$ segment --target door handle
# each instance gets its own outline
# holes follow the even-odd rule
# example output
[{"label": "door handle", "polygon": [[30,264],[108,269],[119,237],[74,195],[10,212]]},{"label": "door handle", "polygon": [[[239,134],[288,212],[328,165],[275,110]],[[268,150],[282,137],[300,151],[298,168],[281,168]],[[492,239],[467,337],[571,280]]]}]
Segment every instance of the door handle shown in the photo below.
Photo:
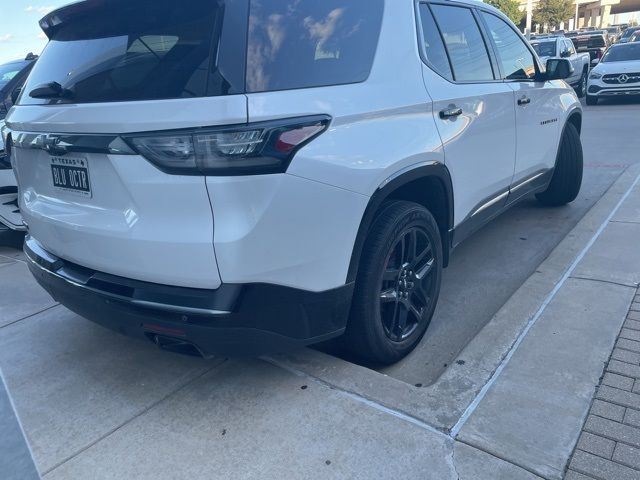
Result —
[{"label": "door handle", "polygon": [[463,113],[462,109],[454,106],[451,106],[453,107],[440,111],[440,115],[439,113],[441,119],[453,118],[459,116]]},{"label": "door handle", "polygon": [[521,106],[527,105],[531,103],[531,99],[525,96],[519,99],[518,100],[518,105]]}]

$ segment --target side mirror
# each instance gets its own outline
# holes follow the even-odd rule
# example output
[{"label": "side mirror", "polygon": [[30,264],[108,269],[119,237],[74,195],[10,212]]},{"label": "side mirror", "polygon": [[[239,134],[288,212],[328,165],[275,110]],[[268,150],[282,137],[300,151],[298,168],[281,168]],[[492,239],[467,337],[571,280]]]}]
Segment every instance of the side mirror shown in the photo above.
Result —
[{"label": "side mirror", "polygon": [[595,59],[591,60],[591,66],[596,66],[600,61],[601,60],[597,58],[593,58]]},{"label": "side mirror", "polygon": [[12,104],[16,104],[18,100],[22,90],[22,88],[15,88],[17,89],[13,90],[10,96]]},{"label": "side mirror", "polygon": [[547,60],[546,67],[546,80],[557,80],[569,78],[574,72],[574,69],[569,60],[565,59],[552,59]]},{"label": "side mirror", "polygon": [[562,51],[560,56],[563,58],[566,58],[571,56],[569,50],[565,50],[563,51]]}]

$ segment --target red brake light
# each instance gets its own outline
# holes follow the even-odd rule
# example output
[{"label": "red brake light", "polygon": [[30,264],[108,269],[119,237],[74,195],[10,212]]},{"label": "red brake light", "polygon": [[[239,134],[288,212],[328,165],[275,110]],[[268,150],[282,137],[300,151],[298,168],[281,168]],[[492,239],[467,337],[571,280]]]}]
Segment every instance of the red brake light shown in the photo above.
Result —
[{"label": "red brake light", "polygon": [[320,133],[325,127],[319,124],[315,125],[305,126],[295,129],[282,132],[275,144],[275,150],[279,152],[289,154],[300,145]]}]

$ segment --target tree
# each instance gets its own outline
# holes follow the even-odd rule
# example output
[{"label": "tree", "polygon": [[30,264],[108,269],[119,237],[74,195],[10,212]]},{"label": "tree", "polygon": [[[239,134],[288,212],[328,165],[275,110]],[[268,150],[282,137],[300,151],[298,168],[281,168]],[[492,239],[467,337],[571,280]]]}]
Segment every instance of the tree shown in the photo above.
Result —
[{"label": "tree", "polygon": [[519,11],[519,2],[516,0],[485,0],[485,4],[486,3],[502,11],[514,24],[519,25],[523,18],[525,12]]},{"label": "tree", "polygon": [[575,7],[572,0],[541,0],[534,11],[533,16],[534,22],[543,25],[547,25],[552,28],[559,26],[561,22],[566,22],[574,16],[575,12]]}]

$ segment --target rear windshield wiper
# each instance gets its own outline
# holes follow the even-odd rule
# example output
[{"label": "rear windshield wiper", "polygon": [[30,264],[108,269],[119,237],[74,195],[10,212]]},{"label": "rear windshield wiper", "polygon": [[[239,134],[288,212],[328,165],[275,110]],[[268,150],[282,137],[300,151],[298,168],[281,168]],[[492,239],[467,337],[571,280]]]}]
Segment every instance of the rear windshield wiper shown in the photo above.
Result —
[{"label": "rear windshield wiper", "polygon": [[63,88],[59,83],[54,81],[49,83],[39,85],[32,90],[29,94],[30,97],[35,98],[43,99],[54,98],[72,98],[74,93],[70,90]]}]

